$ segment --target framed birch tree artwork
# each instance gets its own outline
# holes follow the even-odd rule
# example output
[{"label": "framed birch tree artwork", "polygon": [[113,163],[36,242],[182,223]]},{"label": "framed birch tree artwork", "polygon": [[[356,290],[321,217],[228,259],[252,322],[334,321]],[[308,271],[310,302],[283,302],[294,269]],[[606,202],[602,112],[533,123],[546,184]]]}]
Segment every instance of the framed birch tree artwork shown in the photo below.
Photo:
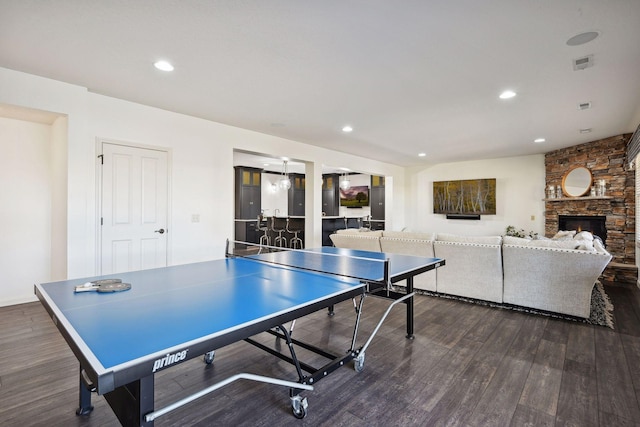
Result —
[{"label": "framed birch tree artwork", "polygon": [[433,212],[437,214],[487,215],[496,215],[496,178],[490,179],[482,179],[443,181],[433,182]]}]

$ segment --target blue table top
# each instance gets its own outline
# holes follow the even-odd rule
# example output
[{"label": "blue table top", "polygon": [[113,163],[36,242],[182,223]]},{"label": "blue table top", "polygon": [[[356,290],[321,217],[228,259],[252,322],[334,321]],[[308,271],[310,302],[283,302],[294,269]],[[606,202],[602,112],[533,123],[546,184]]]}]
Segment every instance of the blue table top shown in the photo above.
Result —
[{"label": "blue table top", "polygon": [[133,286],[130,290],[116,293],[73,292],[75,286],[96,278],[47,283],[35,286],[44,305],[49,305],[56,322],[61,322],[78,347],[97,371],[114,369],[123,364],[134,363],[138,358],[160,357],[173,350],[186,346],[190,343],[224,334],[262,320],[364,286],[357,280],[269,265],[241,258],[229,258],[214,261],[133,272],[101,277],[116,277]]},{"label": "blue table top", "polygon": [[[430,268],[443,260],[428,258],[324,247],[312,250],[279,252],[250,256],[259,259],[227,258],[213,261],[36,285],[36,292],[74,351],[79,351],[99,376],[109,372],[135,369],[139,365],[193,345],[205,346],[221,337],[235,337],[238,331],[244,331],[287,314],[293,315],[330,300],[350,298],[366,289],[362,281],[381,281],[384,277],[384,261],[389,259],[391,277],[400,279],[413,272]],[[74,287],[95,279],[116,277],[132,285],[130,290],[116,293],[74,292]],[[304,266],[312,271],[289,267]]]}]

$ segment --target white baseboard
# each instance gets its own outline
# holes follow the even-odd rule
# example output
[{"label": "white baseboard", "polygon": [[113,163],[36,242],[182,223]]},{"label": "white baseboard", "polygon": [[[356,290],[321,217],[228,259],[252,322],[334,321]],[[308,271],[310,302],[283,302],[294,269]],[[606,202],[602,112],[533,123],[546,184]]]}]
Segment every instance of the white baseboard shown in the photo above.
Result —
[{"label": "white baseboard", "polygon": [[28,303],[33,302],[37,302],[38,298],[34,295],[29,295],[31,296],[27,296],[11,299],[0,300],[0,307],[2,307],[20,304]]}]

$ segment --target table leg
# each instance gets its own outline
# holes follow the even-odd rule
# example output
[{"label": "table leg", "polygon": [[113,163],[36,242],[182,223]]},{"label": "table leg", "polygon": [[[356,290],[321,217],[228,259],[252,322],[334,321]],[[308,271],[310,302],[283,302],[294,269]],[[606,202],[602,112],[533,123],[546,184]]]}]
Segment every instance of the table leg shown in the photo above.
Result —
[{"label": "table leg", "polygon": [[80,367],[79,382],[79,407],[76,411],[76,415],[83,416],[88,415],[92,412],[94,408],[91,404],[91,385],[87,384],[85,380],[84,373],[81,365]]},{"label": "table leg", "polygon": [[115,389],[115,390],[103,395],[118,418],[123,427],[136,426],[150,427],[154,425],[154,421],[146,422],[144,416],[154,410],[154,376],[152,374]]},{"label": "table leg", "polygon": [[[407,333],[406,338],[410,339],[414,339],[414,298],[412,297],[406,300],[406,304],[407,326]],[[414,290],[413,285],[413,275],[407,279],[407,294],[411,294]]]}]

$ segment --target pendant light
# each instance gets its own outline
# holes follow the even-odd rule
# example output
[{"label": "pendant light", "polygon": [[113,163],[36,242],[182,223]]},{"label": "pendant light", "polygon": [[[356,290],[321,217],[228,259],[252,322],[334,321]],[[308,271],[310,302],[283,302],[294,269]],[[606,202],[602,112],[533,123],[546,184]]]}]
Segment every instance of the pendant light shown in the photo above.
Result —
[{"label": "pendant light", "polygon": [[285,190],[289,190],[291,187],[291,181],[288,175],[287,168],[287,160],[283,161],[283,170],[281,180],[280,178],[279,184],[280,188],[284,189]]},{"label": "pendant light", "polygon": [[342,178],[339,185],[341,189],[346,190],[350,188],[350,181],[346,173],[345,173]]}]

